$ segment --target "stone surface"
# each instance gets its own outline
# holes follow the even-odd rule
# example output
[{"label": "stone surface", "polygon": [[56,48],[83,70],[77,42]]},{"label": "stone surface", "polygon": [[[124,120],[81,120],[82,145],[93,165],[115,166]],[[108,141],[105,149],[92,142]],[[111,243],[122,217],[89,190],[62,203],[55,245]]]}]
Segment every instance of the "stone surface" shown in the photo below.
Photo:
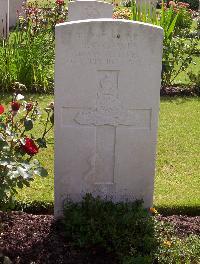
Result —
[{"label": "stone surface", "polygon": [[123,20],[97,19],[71,22],[56,25],[56,53],[55,76],[55,217],[61,216],[64,202],[67,198],[77,201],[87,192],[104,197],[111,198],[113,201],[143,199],[146,207],[152,206],[155,162],[156,143],[161,73],[162,47],[162,37],[163,31],[160,27],[152,26],[148,24]]},{"label": "stone surface", "polygon": [[8,35],[9,31],[9,12],[8,14],[9,6],[9,0],[0,0],[0,37],[6,37]]},{"label": "stone surface", "polygon": [[148,13],[148,8],[152,6],[156,7],[157,1],[158,0],[136,0],[136,5],[140,6],[141,9],[146,8],[147,10]]},{"label": "stone surface", "polygon": [[15,26],[18,19],[19,13],[21,16],[22,12],[22,7],[24,0],[9,0],[10,4],[9,2],[9,26],[11,27]]},{"label": "stone surface", "polygon": [[79,0],[75,1],[69,2],[68,7],[68,20],[71,21],[88,19],[107,18],[112,18],[113,11],[113,7],[111,4],[99,1],[91,0]]}]

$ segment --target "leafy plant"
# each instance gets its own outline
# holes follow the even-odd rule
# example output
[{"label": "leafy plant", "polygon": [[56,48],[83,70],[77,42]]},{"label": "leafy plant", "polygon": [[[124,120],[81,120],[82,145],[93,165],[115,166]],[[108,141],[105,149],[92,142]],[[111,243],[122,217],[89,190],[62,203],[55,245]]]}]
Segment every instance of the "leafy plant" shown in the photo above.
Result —
[{"label": "leafy plant", "polygon": [[16,91],[13,95],[10,106],[6,112],[6,107],[0,104],[0,209],[6,209],[10,207],[14,204],[14,195],[17,194],[17,188],[23,188],[23,186],[30,186],[30,180],[31,182],[36,174],[43,177],[48,175],[47,170],[42,166],[38,160],[33,159],[41,149],[47,147],[46,137],[48,133],[53,127],[53,121],[54,113],[53,104],[46,108],[47,116],[42,135],[38,138],[34,138],[31,132],[34,126],[34,123],[38,120],[40,113],[38,103],[30,101],[27,102],[23,100],[25,98],[20,94],[18,89],[24,88],[22,84],[16,83],[15,85]]},{"label": "leafy plant", "polygon": [[200,71],[196,72],[198,73],[189,72],[188,75],[191,82],[193,83],[195,91],[196,91],[199,96],[200,94]]},{"label": "leafy plant", "polygon": [[184,0],[184,2],[189,4],[191,9],[194,10],[198,10],[199,6],[199,0]]},{"label": "leafy plant", "polygon": [[20,18],[20,26],[22,27],[26,27],[26,26],[31,20],[32,26],[35,32],[40,32],[38,31],[49,29],[54,33],[56,23],[60,23],[65,22],[67,19],[67,8],[66,3],[62,0],[57,0],[53,3],[46,3],[46,5],[41,8],[39,7],[37,1],[36,3],[32,3],[28,2],[24,5],[24,9],[23,12],[25,15],[25,19],[22,15]]},{"label": "leafy plant", "polygon": [[175,35],[181,36],[185,36],[189,35],[192,23],[192,11],[193,10],[189,9],[189,4],[188,4],[184,2],[178,2],[170,1],[167,7],[166,3],[165,5],[165,9],[167,10],[172,9],[173,12],[172,17],[175,17],[178,13],[178,15],[175,28]]},{"label": "leafy plant", "polygon": [[54,84],[54,38],[55,40],[54,31],[56,23],[58,23],[66,21],[67,12],[66,11],[66,4],[61,0],[57,0],[52,8],[47,7],[43,9],[31,6],[28,2],[24,7],[24,11],[25,17],[19,16],[19,23],[14,32],[11,33],[8,38],[0,40],[0,89],[4,92],[10,91],[13,84],[16,81],[24,84],[29,92],[43,92],[48,93],[53,92]]},{"label": "leafy plant", "polygon": [[162,84],[165,85],[169,85],[173,83],[173,82],[180,72],[185,71],[193,61],[194,56],[198,51],[197,46],[199,41],[195,38],[191,38],[186,41],[182,38],[173,38],[172,41],[163,47],[164,50],[163,55],[163,61],[162,80]]},{"label": "leafy plant", "polygon": [[79,247],[92,248],[99,247],[109,252],[113,252],[117,255],[119,259],[123,259],[126,256],[137,256],[139,255],[144,256],[150,254],[150,252],[154,251],[155,242],[154,235],[154,225],[152,220],[147,211],[143,209],[142,202],[128,203],[119,203],[115,204],[110,201],[92,197],[90,194],[87,194],[80,203],[67,202],[65,206],[64,213],[65,217],[64,220],[66,233],[66,237],[75,245]]},{"label": "leafy plant", "polygon": [[116,263],[129,264],[149,264],[156,263],[160,264],[177,263],[191,263],[198,264],[200,259],[200,238],[194,235],[187,238],[178,238],[172,226],[156,219],[158,214],[155,208],[145,209],[142,206],[142,202],[138,201],[134,202],[114,203],[108,200],[103,200],[98,197],[94,198],[91,194],[86,194],[81,202],[75,203],[68,201],[65,206],[64,211],[64,221],[66,238],[76,247],[92,251],[104,250],[112,254],[119,261]]},{"label": "leafy plant", "polygon": [[132,14],[131,20],[145,22],[143,23],[157,24],[158,22],[158,18],[157,14],[156,9],[155,7],[148,3],[144,3],[139,5],[136,4],[135,0],[132,0],[131,10]]},{"label": "leafy plant", "polygon": [[131,10],[127,9],[129,8],[118,7],[116,8],[115,9],[113,13],[113,18],[116,19],[125,19],[130,20],[131,18]]},{"label": "leafy plant", "polygon": [[198,42],[197,38],[189,38],[185,39],[185,38],[176,36],[176,32],[178,31],[180,32],[180,21],[182,21],[181,23],[185,23],[184,16],[181,15],[184,8],[180,8],[179,11],[174,12],[174,7],[172,4],[169,9],[165,9],[165,6],[163,2],[162,7],[160,23],[160,26],[162,26],[164,30],[163,53],[163,57],[162,62],[163,66],[162,71],[162,85],[165,86],[171,85],[180,72],[185,71],[193,61],[193,57],[197,51]]},{"label": "leafy plant", "polygon": [[49,32],[45,32],[41,31],[36,34],[34,33],[33,28],[31,23],[32,22],[28,23],[26,31],[21,30],[17,29],[8,39],[3,39],[0,44],[0,62],[1,66],[0,71],[0,87],[3,92],[7,92],[12,88],[13,83],[17,81],[25,85],[28,91],[47,92],[52,91],[53,85],[53,74],[54,52],[54,44],[53,35]]},{"label": "leafy plant", "polygon": [[[187,9],[189,5],[182,3],[177,4],[171,0],[169,9],[166,4],[162,1],[162,7],[160,13],[156,13],[156,8],[147,5],[142,8],[137,6],[133,0],[132,3],[132,18],[133,20],[145,22],[160,26],[163,28],[164,32],[163,48],[162,71],[162,86],[167,86],[171,85],[180,72],[185,71],[189,66],[192,62],[194,57],[197,53],[198,39],[193,37],[194,38],[185,38],[188,34],[188,31],[191,25],[192,20],[190,12]],[[184,32],[184,37],[182,36]]]},{"label": "leafy plant", "polygon": [[181,264],[188,264],[192,263],[194,264],[198,264],[200,260],[200,240],[199,236],[195,235],[189,235],[188,237],[184,237],[180,238],[175,234],[173,226],[169,224],[167,224],[161,221],[161,222],[156,220],[155,222],[156,236],[157,241],[159,241],[159,246],[156,251],[154,255],[154,259],[159,263],[164,264],[174,263]]}]

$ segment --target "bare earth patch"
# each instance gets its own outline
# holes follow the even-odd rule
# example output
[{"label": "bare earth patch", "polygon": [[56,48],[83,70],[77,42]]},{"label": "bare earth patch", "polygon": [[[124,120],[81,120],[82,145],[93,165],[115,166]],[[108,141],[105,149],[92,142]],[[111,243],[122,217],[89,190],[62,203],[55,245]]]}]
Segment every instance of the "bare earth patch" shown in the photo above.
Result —
[{"label": "bare earth patch", "polygon": [[181,237],[192,234],[200,235],[200,216],[191,217],[185,216],[171,215],[173,216],[160,216],[156,218],[159,220],[173,224],[175,231],[176,234]]},{"label": "bare earth patch", "polygon": [[[26,264],[30,263],[39,264],[43,264],[50,263],[54,264],[58,263],[83,264],[114,264],[116,261],[113,256],[107,254],[95,248],[91,248],[87,251],[83,250],[74,249],[66,239],[65,240],[62,224],[55,221],[53,215],[36,215],[19,212],[6,213],[0,212],[0,263],[3,263],[4,256],[8,256],[11,261],[7,263]],[[183,236],[190,234],[196,234],[200,235],[200,216],[192,217],[174,215],[166,217],[159,216],[157,219],[173,223],[175,225],[175,229],[178,235]]]}]

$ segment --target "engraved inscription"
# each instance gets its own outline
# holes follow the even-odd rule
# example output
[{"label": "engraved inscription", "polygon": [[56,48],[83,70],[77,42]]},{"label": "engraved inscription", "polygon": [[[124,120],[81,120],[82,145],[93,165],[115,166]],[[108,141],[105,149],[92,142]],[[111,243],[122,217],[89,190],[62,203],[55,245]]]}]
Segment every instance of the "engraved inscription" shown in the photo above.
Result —
[{"label": "engraved inscription", "polygon": [[145,109],[137,110],[126,109],[122,104],[119,98],[118,87],[118,79],[119,71],[105,71],[101,70],[103,71],[98,71],[98,87],[96,103],[96,109],[92,109],[78,112],[74,119],[78,124],[85,125],[89,125],[100,126],[104,125],[117,126],[121,125],[128,126],[137,126],[141,128],[150,126],[150,111]]},{"label": "engraved inscription", "polygon": [[[136,37],[134,36],[134,32],[127,32],[123,34],[123,32],[119,34],[118,30],[110,30],[105,28],[100,31],[89,31],[86,33],[76,32],[73,36],[73,46],[78,44],[78,52],[73,48],[67,49],[71,52],[66,53],[65,62],[66,64],[82,65],[89,64],[87,65],[104,64],[108,65],[121,64],[126,63],[133,64],[137,62],[138,56],[135,51],[136,49]],[[71,38],[72,33],[68,32],[68,38]]]},{"label": "engraved inscription", "polygon": [[62,114],[62,122],[64,126],[78,126],[82,125],[89,126],[96,130],[96,145],[95,168],[95,175],[94,184],[99,184],[103,185],[110,184],[114,184],[115,180],[114,174],[115,170],[115,154],[116,132],[117,127],[123,126],[127,126],[131,128],[144,129],[151,129],[151,109],[127,109],[122,103],[119,97],[118,83],[119,71],[113,70],[101,70],[97,72],[97,86],[96,105],[95,109],[68,108],[64,107]]},{"label": "engraved inscription", "polygon": [[98,83],[98,87],[96,105],[96,109],[92,110],[84,111],[79,112],[76,116],[75,119],[76,122],[83,125],[85,124],[98,126],[105,125],[118,126],[121,122],[122,124],[126,121],[127,112],[122,105],[118,97],[118,71],[98,71],[98,76],[99,78]]},{"label": "engraved inscription", "polygon": [[98,9],[94,7],[94,4],[91,8],[91,6],[89,7],[83,7],[83,13],[85,17],[90,18],[95,18],[100,17],[100,13]]}]

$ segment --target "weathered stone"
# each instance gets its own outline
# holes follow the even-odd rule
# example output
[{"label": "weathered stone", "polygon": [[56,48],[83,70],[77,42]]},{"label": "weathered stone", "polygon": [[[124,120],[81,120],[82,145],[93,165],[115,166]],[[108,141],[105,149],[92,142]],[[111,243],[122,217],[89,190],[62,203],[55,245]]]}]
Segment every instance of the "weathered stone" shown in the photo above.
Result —
[{"label": "weathered stone", "polygon": [[61,216],[64,202],[68,197],[77,202],[87,192],[104,197],[110,198],[114,201],[143,199],[146,207],[152,206],[155,163],[156,141],[159,105],[162,51],[162,28],[147,24],[123,20],[97,19],[71,22],[62,24],[56,26],[56,54],[55,79],[55,217]]},{"label": "weathered stone", "polygon": [[0,38],[5,37],[7,37],[9,33],[9,11],[8,13],[9,7],[9,0],[0,0]]},{"label": "weathered stone", "polygon": [[92,0],[79,0],[75,1],[69,2],[68,7],[68,20],[71,21],[88,19],[107,18],[112,18],[113,11],[113,7],[111,4],[104,2]]},{"label": "weathered stone", "polygon": [[9,26],[11,27],[16,26],[17,21],[20,14],[21,16],[22,12],[22,8],[24,0],[9,0],[10,4],[9,2]]}]

